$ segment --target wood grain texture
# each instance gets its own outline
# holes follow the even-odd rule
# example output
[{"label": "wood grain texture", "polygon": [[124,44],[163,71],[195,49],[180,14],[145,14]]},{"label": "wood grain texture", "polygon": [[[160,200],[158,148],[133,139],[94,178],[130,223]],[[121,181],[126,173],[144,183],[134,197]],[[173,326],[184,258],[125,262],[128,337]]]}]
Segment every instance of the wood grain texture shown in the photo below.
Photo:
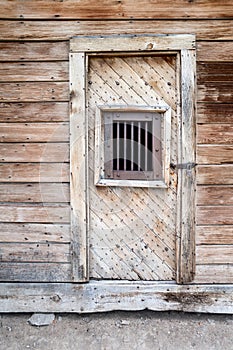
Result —
[{"label": "wood grain texture", "polygon": [[18,61],[22,62],[31,61],[68,61],[69,43],[67,40],[62,42],[0,42],[0,61],[10,62],[14,62]]},{"label": "wood grain texture", "polygon": [[[174,284],[167,283],[159,284],[155,282],[149,282],[107,281],[91,281],[90,283],[84,284],[55,283],[51,284],[47,283],[2,283],[0,286],[0,307],[3,312],[50,312],[65,313],[69,312],[76,313],[103,312],[117,310],[134,310],[175,311],[218,313],[233,314],[233,289],[232,285],[217,285],[205,284],[204,286],[196,285],[178,286]],[[232,264],[228,269],[232,277]],[[214,270],[209,269],[209,274]],[[219,272],[224,271],[224,269],[219,269]]]},{"label": "wood grain texture", "polygon": [[1,131],[0,142],[28,142],[69,142],[69,123],[49,123],[51,122],[44,123],[40,123],[1,123],[0,125]]},{"label": "wood grain texture", "polygon": [[209,62],[207,61],[214,62],[216,61],[221,62],[232,62],[233,60],[233,49],[232,42],[215,42],[214,45],[210,42],[198,42],[197,45],[197,59],[198,61]]},{"label": "wood grain texture", "polygon": [[204,124],[202,123],[211,124],[228,124],[233,123],[233,104],[229,103],[225,104],[219,103],[198,103],[197,106],[197,123]]},{"label": "wood grain texture", "polygon": [[[68,61],[69,44],[68,37],[66,41],[34,42],[27,41],[11,42],[0,42],[0,61],[10,62],[14,62],[18,61],[22,62],[33,61]],[[232,43],[227,41],[221,41],[213,43],[207,41],[197,42],[197,61],[206,62],[231,62],[233,59],[233,52]]]},{"label": "wood grain texture", "polygon": [[35,83],[31,82],[25,82],[21,83],[0,83],[0,102],[37,102],[50,101],[54,102],[55,101],[69,101],[68,82],[39,82]]},{"label": "wood grain texture", "polygon": [[35,224],[25,223],[0,223],[0,238],[1,242],[11,243],[15,242],[20,243],[46,243],[50,242],[63,243],[70,243],[70,224],[41,224],[33,223]]},{"label": "wood grain texture", "polygon": [[0,82],[23,82],[30,81],[28,82],[45,81],[68,81],[68,62],[64,62],[58,61],[60,62],[1,62],[0,67]]},{"label": "wood grain texture", "polygon": [[69,185],[64,183],[41,183],[33,184],[35,183],[17,184],[12,184],[6,183],[4,184],[0,184],[0,202],[7,202],[18,203],[22,202],[29,203],[48,203],[52,202],[59,203],[69,203]]},{"label": "wood grain texture", "polygon": [[220,284],[219,288],[223,288],[222,285],[227,283],[232,284],[233,276],[233,264],[215,265],[210,265],[212,264],[208,265],[197,265],[196,270],[196,275],[194,281],[194,283],[201,284],[211,283],[216,284]]},{"label": "wood grain texture", "polygon": [[6,103],[2,102],[4,103],[0,103],[0,114],[1,122],[13,123],[16,122],[32,122],[30,123],[37,122],[64,122],[69,120],[69,111],[68,102],[30,102],[26,103],[22,102],[16,103]]},{"label": "wood grain texture", "polygon": [[222,124],[224,125],[218,124],[206,124],[204,125],[198,125],[197,128],[197,143],[202,144],[232,144],[233,140],[233,124]]},{"label": "wood grain texture", "polygon": [[197,148],[197,163],[200,164],[217,164],[232,163],[233,155],[233,146],[231,145],[198,145]]},{"label": "wood grain texture", "polygon": [[184,0],[175,0],[172,4],[172,12],[170,0],[154,0],[149,2],[145,0],[137,0],[137,7],[134,0],[123,0],[119,2],[112,0],[107,0],[99,2],[92,0],[82,0],[81,3],[74,0],[56,1],[34,0],[30,0],[26,2],[22,0],[17,0],[10,1],[2,0],[2,18],[27,19],[67,19],[129,19],[137,18],[142,19],[160,18],[158,19],[177,18],[224,18],[233,17],[233,12],[231,0],[226,0],[223,2],[219,0],[215,1],[213,6],[211,1],[207,1],[201,0],[197,3]]},{"label": "wood grain texture", "polygon": [[207,246],[203,245],[201,246],[197,246],[196,249],[196,260],[197,264],[201,265],[208,264],[208,265],[215,264],[233,264],[233,246],[231,245],[209,245]]},{"label": "wood grain texture", "polygon": [[69,145],[66,143],[1,143],[0,146],[1,161],[4,162],[69,162]]},{"label": "wood grain texture", "polygon": [[198,186],[197,189],[197,205],[233,205],[233,187],[231,186]]},{"label": "wood grain texture", "polygon": [[123,35],[120,37],[115,35],[114,37],[108,36],[100,36],[96,37],[86,36],[85,37],[81,36],[71,39],[70,46],[71,52],[104,52],[109,51],[113,52],[124,51],[150,51],[155,49],[163,51],[164,50],[170,50],[191,49],[195,48],[195,36],[187,34],[183,35],[180,34],[179,36],[169,35],[162,35],[158,36],[154,35],[148,36]]},{"label": "wood grain texture", "polygon": [[[171,185],[166,191],[160,189],[127,187],[106,188],[96,187],[93,182],[95,153],[94,152],[94,133],[96,104],[105,105],[119,104],[127,107],[133,105],[149,106],[153,103],[163,105],[169,103],[175,109],[176,78],[175,67],[176,61],[174,56],[151,57],[133,56],[128,55],[127,57],[91,57],[89,63],[88,80],[89,84],[87,93],[89,104],[89,149],[90,199],[90,274],[92,278],[141,280],[175,280],[175,229],[176,214],[174,209],[176,204],[176,173],[170,173]],[[176,117],[172,124],[172,152],[171,159],[177,160],[176,146]]]},{"label": "wood grain texture", "polygon": [[[227,206],[224,205],[220,206],[198,206],[197,209],[197,225],[232,225],[233,223],[233,217],[232,215],[233,211],[233,207],[231,206]],[[217,252],[216,250],[216,254],[217,256]]]},{"label": "wood grain texture", "polygon": [[30,182],[28,183],[37,182],[35,183],[43,182],[47,182],[51,183],[56,182],[60,183],[63,182],[69,182],[69,163],[21,163],[15,162],[17,163],[0,163],[0,181],[8,183],[21,182],[25,183]]},{"label": "wood grain texture", "polygon": [[214,83],[223,82],[232,82],[233,78],[233,63],[231,62],[200,62],[197,66],[197,82],[200,84],[211,82],[216,82]]},{"label": "wood grain texture", "polygon": [[[180,197],[178,201],[177,218],[177,225],[180,238],[180,248],[177,247],[177,254],[178,258],[177,265],[177,281],[181,283],[188,283],[192,281],[195,273],[195,181],[195,170],[194,168],[190,170],[184,169],[178,170],[178,176],[179,180],[178,185],[178,193],[180,193]],[[194,50],[181,50],[181,80],[180,82],[182,87],[181,94],[181,111],[180,132],[179,136],[180,140],[178,152],[178,163],[195,163],[195,103],[196,105],[195,86],[196,62]]]},{"label": "wood grain texture", "polygon": [[197,184],[202,185],[200,184],[207,185],[213,184],[222,185],[232,185],[233,183],[233,165],[229,164],[230,165],[216,165],[218,166],[212,165],[208,165],[198,166],[197,169]]},{"label": "wood grain texture", "polygon": [[17,245],[10,243],[1,243],[1,262],[31,262],[29,263],[38,262],[63,262],[65,263],[70,262],[70,253],[69,248],[70,248],[69,244],[47,243],[17,243]]},{"label": "wood grain texture", "polygon": [[88,192],[88,149],[87,145],[88,119],[86,115],[86,59],[84,53],[70,53],[70,94],[71,98],[70,103],[70,174],[71,199],[70,197],[71,215],[71,241],[72,263],[72,278],[74,282],[83,282],[89,280],[89,263],[88,259],[89,253],[88,230],[89,221],[88,212],[89,201]]},{"label": "wood grain texture", "polygon": [[68,205],[48,205],[44,206],[40,205],[19,205],[14,204],[10,205],[0,205],[0,221],[7,223],[13,222],[18,223],[22,222],[29,223],[69,223],[70,221],[69,217],[70,209]]},{"label": "wood grain texture", "polygon": [[[53,282],[62,282],[66,281],[68,282],[72,279],[70,278],[71,274],[71,264],[65,263],[50,263],[46,262],[40,263],[28,263],[0,262],[0,281],[19,282],[17,281],[32,282],[44,282],[48,283]],[[55,297],[54,300],[58,300]],[[27,284],[28,286],[31,284]]]},{"label": "wood grain texture", "polygon": [[198,85],[197,98],[198,102],[203,102],[222,103],[232,103],[233,86],[233,82],[220,82],[216,83],[210,82],[211,83],[206,82],[208,83],[203,83]]},{"label": "wood grain texture", "polygon": [[36,40],[44,41],[51,40],[53,41],[57,40],[61,41],[68,40],[73,36],[82,35],[99,35],[126,34],[162,34],[184,34],[191,33],[197,35],[197,40],[211,40],[224,41],[233,39],[233,35],[232,20],[204,20],[206,21],[198,20],[193,21],[191,20],[163,20],[153,20],[149,21],[145,20],[135,21],[137,20],[116,21],[94,21],[81,21],[73,20],[59,22],[54,20],[48,21],[39,20],[37,21],[25,21],[5,20],[0,22],[0,30],[2,40],[14,40],[25,41]]},{"label": "wood grain texture", "polygon": [[220,225],[216,225],[214,226],[197,226],[196,229],[196,243],[199,245],[219,245],[223,244],[228,245],[233,245],[233,226],[229,225],[228,226]]}]

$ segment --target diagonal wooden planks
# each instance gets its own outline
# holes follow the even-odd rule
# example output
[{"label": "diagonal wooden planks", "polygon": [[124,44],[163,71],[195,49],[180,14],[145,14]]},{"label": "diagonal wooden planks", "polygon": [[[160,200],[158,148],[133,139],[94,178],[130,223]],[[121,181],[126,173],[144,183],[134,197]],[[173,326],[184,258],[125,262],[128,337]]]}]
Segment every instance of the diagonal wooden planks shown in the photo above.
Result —
[{"label": "diagonal wooden planks", "polygon": [[90,203],[90,276],[94,278],[123,279],[136,280],[140,279],[149,280],[173,280],[175,276],[175,243],[176,181],[176,174],[172,171],[170,188],[164,191],[151,189],[145,190],[133,188],[128,189],[124,188],[97,188],[93,185],[94,161],[95,156],[94,145],[94,130],[96,105],[140,105],[171,104],[173,109],[172,141],[174,149],[172,152],[174,161],[176,161],[176,119],[175,115],[176,109],[176,82],[175,59],[170,57],[91,57],[89,62],[88,85],[89,150]]}]

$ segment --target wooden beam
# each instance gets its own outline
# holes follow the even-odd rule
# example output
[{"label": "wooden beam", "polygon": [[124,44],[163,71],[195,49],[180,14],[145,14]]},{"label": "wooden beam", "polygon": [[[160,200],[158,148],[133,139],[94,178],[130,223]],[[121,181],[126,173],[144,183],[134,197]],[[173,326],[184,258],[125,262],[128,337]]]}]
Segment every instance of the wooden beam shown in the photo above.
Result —
[{"label": "wooden beam", "polygon": [[55,102],[53,101],[64,102],[69,102],[68,82],[37,82],[9,83],[0,83],[0,98],[1,102],[44,102],[48,101]]},{"label": "wooden beam", "polygon": [[1,184],[0,182],[0,202],[27,203],[68,203],[70,199],[69,198],[69,184],[65,183],[45,183],[39,182],[41,183],[23,183],[21,184],[17,183],[11,184],[7,183]]},{"label": "wooden beam", "polygon": [[[181,283],[187,283],[192,281],[195,273],[195,168],[191,168],[189,169],[178,169],[178,176],[179,180],[178,185],[178,191],[180,197],[177,211],[179,240],[180,244],[177,248],[177,281]],[[181,119],[179,127],[180,129],[179,135],[180,139],[178,157],[178,163],[182,164],[195,163],[195,73],[196,69],[195,62],[195,50],[181,50]]]},{"label": "wooden beam", "polygon": [[15,43],[9,42],[0,42],[0,60],[6,62],[15,61],[13,62],[19,61],[23,62],[30,61],[61,61],[65,60],[68,61],[69,51],[69,44],[67,40],[62,42],[13,42]]},{"label": "wooden beam", "polygon": [[0,163],[0,182],[11,183],[17,182],[24,183],[30,182],[29,183],[37,182],[35,183],[44,182],[50,182],[48,183],[57,182],[69,182],[69,163],[20,163]]},{"label": "wooden beam", "polygon": [[19,223],[62,223],[69,223],[69,219],[70,209],[68,205],[31,205],[33,204],[27,205],[22,205],[10,204],[8,205],[0,205],[0,221],[8,223],[12,222]]},{"label": "wooden beam", "polygon": [[113,52],[124,51],[139,51],[170,50],[191,49],[195,48],[195,35],[144,35],[140,36],[132,35],[123,35],[119,36],[113,35],[115,36],[100,36],[96,37],[90,36],[82,36],[76,37],[72,39],[70,44],[71,52],[102,52],[109,51]]},{"label": "wooden beam", "polygon": [[44,142],[69,142],[69,127],[68,123],[48,123],[50,122],[42,123],[32,123],[25,123],[0,123],[1,131],[0,142]]},{"label": "wooden beam", "polygon": [[[67,263],[50,263],[46,262],[40,263],[32,263],[28,262],[24,263],[4,262],[0,262],[0,281],[5,281],[7,280],[11,282],[16,282],[21,281],[28,282],[62,282],[67,281],[67,282],[71,281],[71,264]],[[40,297],[43,298],[43,296]]]},{"label": "wooden beam", "polygon": [[142,19],[160,18],[158,19],[177,18],[187,19],[194,18],[215,18],[229,18],[233,17],[232,0],[224,0],[224,3],[220,0],[215,1],[213,6],[211,2],[202,0],[197,3],[183,0],[174,0],[171,8],[171,2],[168,0],[158,0],[154,1],[142,0],[137,0],[137,7],[134,0],[115,1],[113,0],[98,1],[92,0],[83,0],[80,2],[73,0],[64,1],[28,0],[14,0],[13,1],[1,0],[2,9],[1,17],[5,19],[9,18],[18,19],[57,19],[120,19],[130,19],[137,18]]},{"label": "wooden beam", "polygon": [[52,312],[79,313],[102,312],[118,310],[136,311],[137,310],[172,311],[222,313],[229,314],[233,313],[233,285],[190,285],[184,286],[166,283],[161,284],[154,282],[100,281],[92,281],[86,284],[52,283],[4,283],[0,284],[0,310],[2,313],[15,312]]},{"label": "wooden beam", "polygon": [[51,242],[64,243],[70,243],[70,224],[53,224],[55,223],[50,224],[24,223],[0,223],[0,234],[1,242],[11,243],[15,242],[16,243],[24,243],[28,242],[33,243],[47,243]]},{"label": "wooden beam", "polygon": [[88,196],[87,192],[88,188],[88,182],[87,178],[88,174],[88,156],[87,139],[88,121],[86,117],[86,72],[85,53],[70,53],[70,94],[71,98],[70,103],[70,169],[71,223],[71,239],[72,261],[72,277],[74,282],[82,282],[88,280],[88,241],[87,237],[88,229]]},{"label": "wooden beam", "polygon": [[32,102],[22,102],[10,103],[6,102],[0,103],[0,114],[1,122],[13,123],[16,122],[32,122],[30,123],[39,122],[62,122],[69,121],[69,112],[68,101],[66,102],[36,102],[38,103]]},{"label": "wooden beam", "polygon": [[204,21],[200,20],[187,20],[183,21],[179,20],[149,20],[142,20],[138,21],[132,20],[120,21],[104,21],[100,20],[86,21],[63,21],[61,22],[52,20],[48,21],[39,20],[37,21],[25,21],[21,20],[17,21],[13,20],[0,21],[1,40],[38,41],[57,40],[62,41],[67,40],[77,35],[99,35],[128,34],[162,34],[184,34],[191,33],[195,34],[198,40],[211,40],[224,41],[233,39],[233,28],[231,20],[208,20]]},{"label": "wooden beam", "polygon": [[27,81],[31,82],[42,81],[68,81],[68,62],[59,61],[57,62],[1,62],[0,69],[0,82],[23,82]]},{"label": "wooden beam", "polygon": [[214,184],[221,185],[229,185],[233,184],[233,165],[229,164],[225,165],[202,165],[197,167],[197,184],[201,185],[210,185]]}]

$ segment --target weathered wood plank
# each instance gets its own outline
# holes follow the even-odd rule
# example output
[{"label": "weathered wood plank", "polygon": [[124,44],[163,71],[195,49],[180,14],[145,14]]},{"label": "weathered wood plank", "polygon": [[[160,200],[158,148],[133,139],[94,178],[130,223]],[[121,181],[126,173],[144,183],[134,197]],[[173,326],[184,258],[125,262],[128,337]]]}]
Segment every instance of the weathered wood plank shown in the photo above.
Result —
[{"label": "weathered wood plank", "polygon": [[197,66],[197,80],[198,84],[203,84],[209,82],[232,82],[233,80],[233,63],[231,62],[200,62]]},{"label": "weathered wood plank", "polygon": [[233,183],[233,165],[228,164],[230,165],[220,165],[214,166],[216,165],[208,166],[210,165],[198,166],[197,169],[197,184],[202,185],[200,184],[206,185],[217,184],[228,185],[232,185]]},{"label": "weathered wood plank", "polygon": [[224,265],[197,265],[196,268],[196,275],[194,281],[194,283],[200,284],[213,283],[217,283],[222,285],[227,283],[232,284],[233,278],[233,265],[226,264]]},{"label": "weathered wood plank", "polygon": [[7,62],[14,61],[53,61],[68,61],[69,44],[67,40],[63,42],[0,42],[0,61],[9,61]]},{"label": "weathered wood plank", "polygon": [[233,246],[231,245],[203,245],[201,246],[197,246],[196,249],[196,263],[200,265],[209,264],[207,265],[216,264],[233,264]]},{"label": "weathered wood plank", "polygon": [[63,122],[69,120],[69,109],[68,102],[36,102],[38,103],[32,102],[33,103],[27,102],[29,103],[0,103],[0,114],[1,122],[32,122],[30,123],[37,122]]},{"label": "weathered wood plank", "polygon": [[220,104],[212,103],[198,103],[197,108],[198,106],[197,113],[197,122],[201,124],[204,123],[218,123],[222,124],[233,123],[233,104],[224,104],[218,103]]},{"label": "weathered wood plank", "polygon": [[97,52],[114,51],[112,52],[125,51],[150,51],[154,49],[159,50],[170,50],[191,49],[195,48],[195,35],[183,35],[176,36],[172,35],[157,35],[145,36],[125,35],[120,37],[118,36],[110,37],[112,36],[100,36],[96,37],[86,36],[80,36],[71,40],[70,44],[70,48],[71,52],[86,52],[90,51]]},{"label": "weathered wood plank", "polygon": [[[183,283],[187,283],[192,281],[195,271],[195,188],[195,172],[194,168],[189,171],[180,169],[178,172],[179,183],[178,181],[178,193],[180,193],[178,201],[177,218],[177,225],[180,238],[177,248],[177,281]],[[195,126],[194,122],[195,114],[195,75],[196,69],[195,54],[195,50],[181,50],[181,79],[180,83],[182,87],[181,94],[181,109],[180,132],[179,136],[182,141],[178,150],[178,163],[195,163]]]},{"label": "weathered wood plank", "polygon": [[219,244],[233,245],[233,226],[227,226],[220,225],[216,226],[197,226],[196,229],[196,244],[199,245],[205,244],[206,245],[215,245],[213,244],[221,245]]},{"label": "weathered wood plank", "polygon": [[196,285],[179,286],[167,283],[159,284],[155,282],[99,281],[92,281],[89,283],[83,284],[29,283],[2,283],[0,286],[0,306],[1,312],[69,312],[82,313],[111,311],[116,310],[152,310],[160,311],[171,310],[191,312],[226,313],[233,313],[233,285],[222,285],[220,286],[208,284],[204,286]]},{"label": "weathered wood plank", "polygon": [[21,83],[0,83],[0,102],[33,102],[54,101],[58,101],[63,102],[69,101],[69,97],[68,84],[67,82],[35,82],[37,83],[29,82],[25,82]]},{"label": "weathered wood plank", "polygon": [[232,42],[213,42],[215,43],[207,42],[198,42],[197,45],[197,60],[200,61],[208,62],[208,61],[212,62],[217,61],[229,62],[233,60],[233,49]]},{"label": "weathered wood plank", "polygon": [[197,128],[197,143],[202,144],[229,144],[233,143],[233,124],[222,124],[224,125],[218,124],[207,124],[205,125],[198,125]]},{"label": "weathered wood plank", "polygon": [[198,87],[197,94],[197,98],[198,102],[206,102],[225,103],[232,103],[233,88],[233,84],[231,83],[227,83],[223,82],[219,83],[211,83],[206,82],[208,83],[199,84]]},{"label": "weathered wood plank", "polygon": [[233,155],[233,146],[231,145],[198,145],[197,148],[197,163],[200,164],[217,164],[232,163]]},{"label": "weathered wood plank", "polygon": [[69,182],[69,163],[4,163],[0,163],[0,181],[9,183],[16,182],[31,182],[29,183],[36,182],[60,182],[58,183],[65,182]]},{"label": "weathered wood plank", "polygon": [[32,263],[35,262],[66,262],[64,263],[70,262],[70,244],[42,243],[19,243],[15,244],[9,243],[1,243],[1,262],[28,262]]},{"label": "weathered wood plank", "polygon": [[69,158],[69,145],[66,143],[1,143],[0,146],[1,161],[4,162],[68,162]]},{"label": "weathered wood plank", "polygon": [[37,205],[31,206],[33,205],[0,205],[0,220],[3,222],[13,222],[18,223],[22,222],[37,223],[69,223],[70,221],[69,217],[70,209],[68,205],[59,205],[61,206],[55,205],[45,206]]},{"label": "weathered wood plank", "polygon": [[[10,62],[21,61],[68,61],[69,57],[68,56],[69,48],[68,37],[67,41],[45,42],[0,42],[0,61],[6,61]],[[212,62],[216,61],[229,62],[233,60],[233,50],[232,43],[227,41],[223,42],[197,42],[197,60],[204,62]]]},{"label": "weathered wood plank", "polygon": [[51,123],[46,123],[1,123],[0,126],[1,129],[0,142],[69,142],[69,127],[68,123]]},{"label": "weathered wood plank", "polygon": [[233,186],[198,186],[197,189],[197,205],[233,205]]},{"label": "weathered wood plank", "polygon": [[206,207],[202,206],[198,206],[197,209],[197,225],[233,225],[233,214],[232,216],[233,210],[233,206],[210,206]]},{"label": "weathered wood plank", "polygon": [[226,0],[223,2],[219,0],[215,1],[213,6],[211,2],[202,0],[194,3],[190,3],[184,0],[173,0],[171,12],[171,4],[169,0],[159,0],[155,1],[137,0],[137,7],[134,0],[126,0],[118,2],[111,0],[97,2],[93,0],[82,0],[81,3],[74,0],[62,1],[53,1],[39,0],[41,1],[29,0],[26,3],[22,0],[17,0],[10,1],[2,0],[2,13],[1,17],[5,19],[9,18],[28,19],[67,19],[120,19],[145,18],[149,19],[154,18],[164,19],[171,18],[227,18],[233,17],[233,12],[231,0]]},{"label": "weathered wood plank", "polygon": [[71,265],[66,263],[26,263],[0,262],[0,281],[10,281],[14,282],[18,281],[29,282],[39,282],[37,281],[44,282],[66,282],[71,280],[70,275],[71,277]]},{"label": "weathered wood plank", "polygon": [[184,34],[191,33],[196,34],[198,40],[216,40],[220,41],[233,39],[233,35],[232,20],[205,20],[207,21],[198,20],[194,21],[190,20],[183,21],[175,20],[153,20],[149,21],[145,20],[135,21],[137,20],[115,21],[71,21],[62,21],[62,25],[57,21],[45,21],[41,20],[35,21],[26,21],[4,20],[6,21],[0,21],[1,40],[19,40],[23,41],[28,40],[68,40],[72,37],[78,35],[95,35],[126,34],[146,34],[144,33],[153,34]]},{"label": "weathered wood plank", "polygon": [[25,224],[17,223],[19,224],[11,223],[0,223],[0,242],[15,242],[20,243],[24,242],[37,243],[46,243],[50,242],[69,243],[70,241],[70,225],[66,224],[29,224],[23,223]]},{"label": "weathered wood plank", "polygon": [[0,82],[25,82],[48,81],[68,81],[68,62],[58,61],[60,62],[1,62],[0,67]]},{"label": "weathered wood plank", "polygon": [[71,99],[70,122],[70,176],[71,198],[70,202],[71,208],[71,240],[72,262],[72,277],[74,282],[77,281],[83,282],[89,279],[89,260],[88,226],[89,222],[88,213],[88,148],[87,143],[88,119],[86,115],[86,60],[84,53],[70,53],[70,93]]},{"label": "weathered wood plank", "polygon": [[21,184],[12,184],[7,183],[3,184],[0,184],[0,202],[13,202],[38,203],[43,202],[41,203],[51,202],[58,203],[69,202],[69,185],[65,183],[39,183],[35,184],[31,183]]}]

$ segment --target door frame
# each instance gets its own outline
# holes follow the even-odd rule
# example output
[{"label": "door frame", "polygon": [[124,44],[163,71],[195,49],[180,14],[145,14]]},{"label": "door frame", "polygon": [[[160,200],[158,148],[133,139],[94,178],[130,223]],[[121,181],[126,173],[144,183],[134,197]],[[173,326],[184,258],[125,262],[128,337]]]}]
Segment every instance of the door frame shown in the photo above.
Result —
[{"label": "door frame", "polygon": [[70,170],[71,218],[71,244],[72,282],[87,282],[89,278],[89,257],[88,250],[89,242],[88,238],[89,230],[88,160],[88,120],[86,99],[88,59],[89,55],[98,55],[105,53],[118,55],[122,52],[129,54],[158,53],[162,51],[168,53],[177,53],[179,58],[180,101],[177,107],[179,111],[178,130],[178,148],[177,152],[178,160],[177,164],[172,165],[178,176],[177,201],[176,264],[177,268],[176,283],[190,283],[193,279],[195,272],[195,74],[196,69],[195,48],[195,35],[187,34],[188,35],[133,35],[91,36],[78,36],[70,39]]}]

